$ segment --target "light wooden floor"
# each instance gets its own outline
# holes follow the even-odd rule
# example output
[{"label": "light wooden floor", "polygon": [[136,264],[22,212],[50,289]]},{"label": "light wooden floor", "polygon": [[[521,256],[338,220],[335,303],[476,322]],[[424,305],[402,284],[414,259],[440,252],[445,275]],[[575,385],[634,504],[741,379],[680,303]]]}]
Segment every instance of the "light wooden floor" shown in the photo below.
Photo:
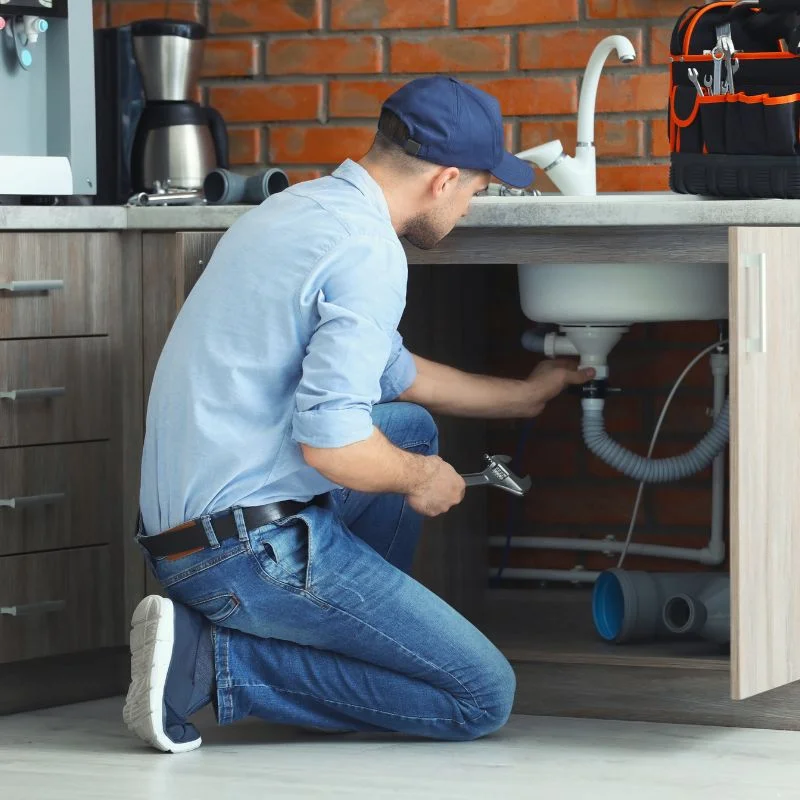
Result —
[{"label": "light wooden floor", "polygon": [[497,735],[474,743],[447,744],[365,736],[312,736],[251,721],[221,729],[199,714],[205,745],[193,753],[174,756],[156,753],[130,738],[120,719],[122,697],[0,718],[0,796],[13,800],[220,800],[247,798],[307,800],[314,798],[396,798],[443,800],[550,798],[558,800],[618,800],[623,797],[653,800],[768,800],[772,798],[800,798],[800,732],[790,732],[517,716]]}]

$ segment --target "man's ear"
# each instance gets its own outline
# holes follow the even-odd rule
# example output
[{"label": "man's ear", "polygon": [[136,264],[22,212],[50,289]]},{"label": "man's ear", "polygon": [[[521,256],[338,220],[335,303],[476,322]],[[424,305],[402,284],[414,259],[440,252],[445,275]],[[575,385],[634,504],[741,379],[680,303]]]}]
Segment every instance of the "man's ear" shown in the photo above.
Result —
[{"label": "man's ear", "polygon": [[458,182],[460,175],[458,168],[454,167],[442,167],[435,173],[431,182],[431,189],[436,199],[446,192],[451,192]]}]

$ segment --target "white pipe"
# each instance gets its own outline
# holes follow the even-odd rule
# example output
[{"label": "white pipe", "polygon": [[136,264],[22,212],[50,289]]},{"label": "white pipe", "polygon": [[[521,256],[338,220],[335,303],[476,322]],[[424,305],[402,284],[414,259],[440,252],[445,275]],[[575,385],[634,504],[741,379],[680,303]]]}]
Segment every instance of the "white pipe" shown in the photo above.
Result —
[{"label": "white pipe", "polygon": [[[718,558],[715,564],[721,564],[725,558],[725,547],[723,526],[724,520],[725,451],[723,449],[713,461],[712,470],[712,500],[711,535],[707,549]],[[729,365],[729,356],[725,353],[712,353],[711,358],[711,366],[714,384],[714,417],[718,416],[724,403],[727,377]]]},{"label": "white pipe", "polygon": [[[594,583],[601,573],[595,571],[531,569],[525,568],[505,568],[501,577],[515,579],[545,580],[552,581],[561,580],[576,583]],[[490,577],[496,577],[496,569],[490,569],[489,573]]]},{"label": "white pipe", "polygon": [[543,336],[537,335],[534,330],[529,330],[523,333],[521,342],[524,349],[533,352],[541,353],[550,358],[557,356],[579,356],[578,350],[567,337],[553,332],[548,333]]},{"label": "white pipe", "polygon": [[[511,547],[526,549],[559,550],[609,553],[621,553],[626,543],[619,541],[613,541],[551,537],[518,536],[511,539]],[[695,549],[636,543],[628,544],[627,552],[631,554],[688,561],[695,561],[702,564],[715,565],[719,563],[716,554],[711,552],[709,548]],[[501,536],[494,536],[489,539],[490,546],[504,547],[507,539]]]}]

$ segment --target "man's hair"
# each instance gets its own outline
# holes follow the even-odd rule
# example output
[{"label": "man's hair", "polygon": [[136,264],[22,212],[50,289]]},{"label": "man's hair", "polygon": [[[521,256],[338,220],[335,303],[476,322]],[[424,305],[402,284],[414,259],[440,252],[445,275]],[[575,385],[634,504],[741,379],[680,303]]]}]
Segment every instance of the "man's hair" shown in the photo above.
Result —
[{"label": "man's hair", "polygon": [[[435,164],[408,153],[400,143],[410,138],[410,133],[407,127],[394,112],[383,108],[378,123],[378,129],[373,143],[370,150],[369,155],[390,163],[395,169],[411,173],[421,173]],[[459,168],[461,181],[467,181],[476,177],[480,174],[479,170]]]}]

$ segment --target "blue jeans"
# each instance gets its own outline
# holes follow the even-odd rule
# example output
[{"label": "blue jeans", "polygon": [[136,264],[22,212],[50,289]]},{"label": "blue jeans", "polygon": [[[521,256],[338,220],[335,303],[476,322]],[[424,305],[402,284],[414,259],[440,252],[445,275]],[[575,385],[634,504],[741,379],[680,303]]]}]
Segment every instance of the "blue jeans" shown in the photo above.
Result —
[{"label": "blue jeans", "polygon": [[[252,715],[277,723],[356,731],[391,731],[442,740],[469,740],[491,733],[507,723],[515,691],[515,676],[507,660],[478,630],[444,602],[409,576],[422,521],[401,495],[361,493],[344,489],[332,492],[321,506],[310,506],[293,517],[249,531],[239,510],[234,511],[240,536],[219,543],[207,524],[210,547],[176,560],[150,559],[151,566],[172,600],[197,610],[211,620],[215,660],[217,717],[221,725]],[[374,406],[373,421],[397,447],[423,454],[437,453],[438,441],[435,424],[426,410],[403,402]]]}]

